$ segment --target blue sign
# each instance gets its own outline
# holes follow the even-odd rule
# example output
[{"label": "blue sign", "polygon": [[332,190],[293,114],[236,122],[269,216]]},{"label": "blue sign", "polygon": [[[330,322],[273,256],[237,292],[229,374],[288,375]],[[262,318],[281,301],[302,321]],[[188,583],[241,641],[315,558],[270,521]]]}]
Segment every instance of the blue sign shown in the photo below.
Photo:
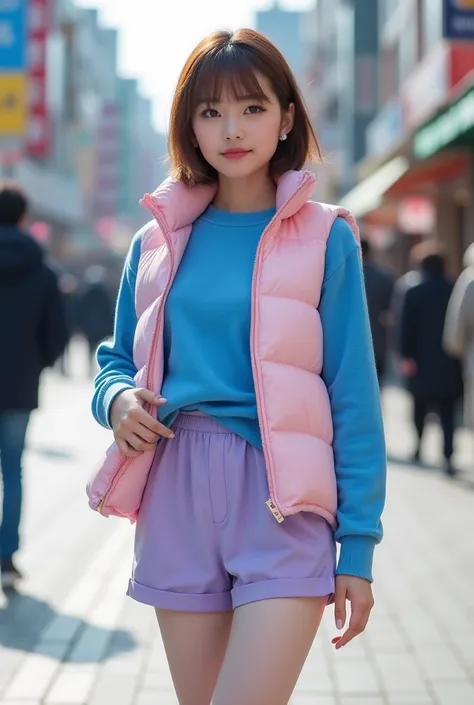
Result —
[{"label": "blue sign", "polygon": [[444,38],[451,39],[470,40],[474,39],[474,4],[473,0],[444,0],[444,6],[443,10],[444,14],[443,31]]},{"label": "blue sign", "polygon": [[5,72],[25,71],[27,64],[27,26],[28,0],[0,0],[0,71]]}]

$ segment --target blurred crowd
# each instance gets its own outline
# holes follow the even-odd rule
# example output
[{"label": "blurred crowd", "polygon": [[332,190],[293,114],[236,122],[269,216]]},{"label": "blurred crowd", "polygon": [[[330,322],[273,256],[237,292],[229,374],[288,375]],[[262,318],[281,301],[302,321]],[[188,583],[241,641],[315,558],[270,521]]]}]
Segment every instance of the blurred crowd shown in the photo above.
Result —
[{"label": "blurred crowd", "polygon": [[[362,248],[364,273],[375,357],[380,384],[387,382],[404,385],[412,398],[413,424],[417,440],[412,460],[415,464],[421,460],[423,435],[428,416],[434,413],[438,417],[444,436],[443,456],[445,472],[452,477],[457,473],[453,463],[455,431],[460,422],[474,432],[474,244],[467,249],[464,259],[464,270],[455,283],[447,276],[445,251],[439,243],[428,241],[416,245],[410,253],[410,270],[396,280],[388,270],[378,264],[369,242],[363,239]],[[464,415],[457,413],[464,399]]]},{"label": "blurred crowd", "polygon": [[0,366],[2,378],[0,388],[0,455],[3,484],[3,506],[0,530],[0,569],[3,588],[12,586],[21,576],[12,558],[18,549],[22,499],[22,458],[31,413],[38,407],[40,377],[44,369],[58,365],[64,374],[68,374],[68,348],[73,336],[80,335],[87,341],[89,354],[88,364],[91,376],[95,369],[95,351],[99,342],[113,334],[114,297],[107,287],[104,267],[92,266],[86,270],[82,280],[62,270],[28,232],[28,201],[22,189],[14,184],[6,183],[0,187],[0,328],[2,332],[2,344],[0,348]]}]

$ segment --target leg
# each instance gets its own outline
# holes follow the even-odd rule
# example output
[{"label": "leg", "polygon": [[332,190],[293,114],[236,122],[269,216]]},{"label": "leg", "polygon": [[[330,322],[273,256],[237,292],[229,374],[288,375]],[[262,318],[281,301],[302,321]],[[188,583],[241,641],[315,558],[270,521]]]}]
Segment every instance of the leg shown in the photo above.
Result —
[{"label": "leg", "polygon": [[0,529],[0,559],[10,559],[19,547],[19,528],[21,515],[22,497],[22,471],[21,464],[25,443],[26,432],[30,416],[29,412],[8,412],[0,414],[0,455],[3,480],[3,508],[2,523]]},{"label": "leg", "polygon": [[166,610],[156,610],[159,624],[175,689],[180,705],[210,705],[212,696],[227,646],[232,619],[232,612],[200,613],[181,612]]},{"label": "leg", "polygon": [[415,454],[415,460],[419,460],[422,440],[425,424],[426,416],[428,412],[428,404],[425,398],[415,395],[413,398],[413,419],[418,438],[417,447]]},{"label": "leg", "polygon": [[316,634],[328,599],[324,598],[290,598],[259,601],[237,608],[235,612],[228,647],[213,699],[213,705],[287,705],[291,696]]},{"label": "leg", "polygon": [[438,404],[440,420],[443,432],[444,440],[444,457],[449,463],[453,454],[454,446],[455,409],[455,401],[450,399],[442,400]]}]

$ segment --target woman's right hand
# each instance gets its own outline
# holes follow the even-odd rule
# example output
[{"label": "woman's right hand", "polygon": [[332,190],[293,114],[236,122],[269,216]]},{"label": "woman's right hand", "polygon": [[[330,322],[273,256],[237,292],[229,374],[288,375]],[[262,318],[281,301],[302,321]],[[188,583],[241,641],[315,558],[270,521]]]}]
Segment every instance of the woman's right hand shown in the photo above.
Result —
[{"label": "woman's right hand", "polygon": [[135,389],[130,388],[120,393],[113,401],[110,413],[110,420],[116,443],[123,455],[134,458],[139,456],[146,451],[154,451],[157,442],[160,437],[173,438],[174,434],[171,430],[162,424],[154,417],[145,411],[144,404],[152,404],[156,406],[162,406],[167,400],[156,395],[152,391],[143,388]]}]

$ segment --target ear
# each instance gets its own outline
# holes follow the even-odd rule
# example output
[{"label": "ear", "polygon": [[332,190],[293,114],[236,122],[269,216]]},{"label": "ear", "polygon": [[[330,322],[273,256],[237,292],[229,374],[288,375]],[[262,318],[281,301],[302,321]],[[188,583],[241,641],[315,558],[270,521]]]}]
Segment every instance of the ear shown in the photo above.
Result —
[{"label": "ear", "polygon": [[280,128],[280,134],[289,134],[293,128],[294,123],[295,109],[295,104],[290,102],[288,110],[282,112],[282,116]]}]

